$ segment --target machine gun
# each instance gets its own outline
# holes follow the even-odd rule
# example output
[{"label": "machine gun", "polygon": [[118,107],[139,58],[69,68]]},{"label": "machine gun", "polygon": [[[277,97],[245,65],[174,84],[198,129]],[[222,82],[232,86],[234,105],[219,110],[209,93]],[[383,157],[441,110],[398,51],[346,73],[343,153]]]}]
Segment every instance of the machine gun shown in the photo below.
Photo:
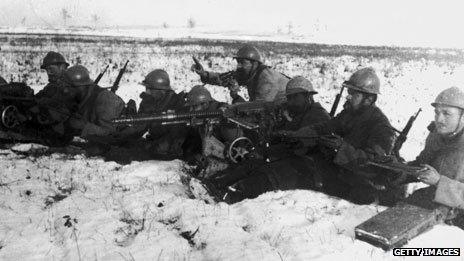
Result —
[{"label": "machine gun", "polygon": [[227,149],[226,156],[235,163],[247,154],[247,151],[254,149],[255,145],[266,148],[269,147],[269,141],[271,134],[276,122],[280,120],[281,114],[281,107],[274,102],[256,101],[252,102],[237,103],[226,108],[212,111],[202,111],[182,113],[164,113],[145,116],[129,117],[120,118],[113,120],[114,124],[122,125],[143,124],[176,125],[197,126],[206,126],[206,129],[212,129],[214,125],[224,124],[228,126],[234,126],[240,129],[245,133],[245,137],[240,137],[232,142]]},{"label": "machine gun", "polygon": [[65,120],[70,116],[70,112],[58,101],[53,102],[53,100],[48,101],[40,100],[39,101],[34,98],[32,89],[24,83],[16,82],[0,85],[0,139],[11,141],[27,141],[42,142],[51,145],[58,145],[66,142],[54,132],[53,126]]},{"label": "machine gun", "polygon": [[129,62],[129,60],[127,60],[123,67],[120,70],[110,90],[110,91],[114,93],[118,90],[121,79],[127,68],[127,66]]},{"label": "machine gun", "polygon": [[0,125],[1,129],[11,129],[19,125],[21,121],[25,120],[18,117],[20,111],[24,116],[27,110],[35,104],[33,96],[33,90],[28,86],[24,83],[18,82],[11,82],[11,83],[0,85],[0,101],[1,123]]}]

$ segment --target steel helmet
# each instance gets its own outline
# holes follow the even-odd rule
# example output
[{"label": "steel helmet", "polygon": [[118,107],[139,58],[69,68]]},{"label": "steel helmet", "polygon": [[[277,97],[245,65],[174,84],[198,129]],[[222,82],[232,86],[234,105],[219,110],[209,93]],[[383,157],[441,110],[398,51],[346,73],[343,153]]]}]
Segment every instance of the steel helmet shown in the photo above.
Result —
[{"label": "steel helmet", "polygon": [[305,93],[307,92],[311,94],[317,94],[317,91],[315,91],[311,82],[307,79],[302,76],[297,76],[293,78],[287,83],[286,88],[285,95],[289,95],[297,93]]},{"label": "steel helmet", "polygon": [[233,58],[238,59],[247,59],[252,61],[256,61],[262,63],[263,63],[261,56],[257,48],[251,45],[244,45],[238,50],[237,55]]},{"label": "steel helmet", "polygon": [[41,69],[45,69],[50,65],[61,64],[65,64],[67,68],[67,66],[69,66],[62,54],[55,52],[51,51],[47,53],[43,60],[41,67]]},{"label": "steel helmet", "polygon": [[80,65],[75,65],[70,67],[65,71],[64,76],[64,80],[68,83],[74,86],[81,86],[93,84],[93,81],[90,79],[89,72],[84,66]]},{"label": "steel helmet", "polygon": [[435,100],[431,105],[435,107],[438,105],[442,105],[456,107],[464,110],[464,91],[461,89],[457,87],[452,87],[447,89],[446,89],[439,93]]},{"label": "steel helmet", "polygon": [[161,69],[157,69],[152,71],[145,77],[146,78],[142,81],[142,85],[149,89],[168,90],[173,90],[170,86],[170,81],[169,76],[167,72]]},{"label": "steel helmet", "polygon": [[380,94],[380,81],[373,68],[372,67],[368,67],[359,70],[352,74],[348,81],[346,81],[343,83],[347,88],[356,90],[362,92],[372,94]]},{"label": "steel helmet", "polygon": [[202,103],[209,102],[213,100],[211,95],[210,93],[204,86],[200,85],[196,85],[191,89],[187,95],[186,100],[186,106],[194,106]]}]

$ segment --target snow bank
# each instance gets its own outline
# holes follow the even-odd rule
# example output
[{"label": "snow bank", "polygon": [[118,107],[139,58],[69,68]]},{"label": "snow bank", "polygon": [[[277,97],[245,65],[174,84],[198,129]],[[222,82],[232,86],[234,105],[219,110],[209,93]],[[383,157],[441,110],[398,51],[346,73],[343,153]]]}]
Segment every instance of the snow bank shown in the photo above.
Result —
[{"label": "snow bank", "polygon": [[[192,198],[184,182],[186,178],[181,161],[162,162],[158,161],[137,162],[124,166],[94,158],[88,158],[78,154],[73,156],[57,153],[45,156],[27,154],[27,147],[34,148],[30,143],[0,151],[0,217],[0,259],[5,260],[240,260],[388,260],[395,259],[391,252],[385,252],[368,244],[354,239],[354,226],[385,209],[375,205],[362,206],[312,191],[269,192],[253,200],[248,200],[232,205],[223,203],[211,204]],[[457,228],[443,225],[435,228],[410,242],[407,247],[459,247],[463,245],[464,231]],[[23,148],[20,154],[13,152],[19,147]]]}]

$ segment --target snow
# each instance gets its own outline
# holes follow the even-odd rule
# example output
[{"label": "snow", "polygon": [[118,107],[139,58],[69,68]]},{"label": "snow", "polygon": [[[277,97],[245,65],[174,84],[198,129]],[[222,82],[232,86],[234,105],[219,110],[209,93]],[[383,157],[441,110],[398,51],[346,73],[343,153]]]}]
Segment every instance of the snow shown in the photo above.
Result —
[{"label": "snow", "polygon": [[[35,144],[18,144],[0,149],[0,260],[250,260],[399,260],[393,254],[354,239],[354,227],[386,208],[374,205],[362,206],[312,191],[269,192],[257,198],[230,205],[222,203],[213,204],[194,198],[189,191],[183,161],[148,161],[122,165],[84,156],[81,149],[71,146],[58,150]],[[420,152],[427,133],[426,127],[433,117],[431,102],[441,90],[453,85],[461,86],[464,79],[464,65],[451,62],[439,62],[428,60],[369,59],[349,56],[331,57],[304,57],[278,54],[267,57],[266,63],[291,76],[302,75],[310,79],[319,92],[316,98],[328,110],[341,83],[359,66],[373,66],[379,74],[382,86],[378,104],[396,128],[401,129],[409,118],[420,106],[424,110],[415,123],[401,152],[407,160],[411,160]],[[153,47],[151,51],[138,50],[134,51],[129,70],[118,93],[126,102],[131,98],[140,103],[139,93],[144,89],[138,84],[152,68],[165,68],[171,76],[172,84],[177,92],[187,90],[198,83],[198,76],[189,71],[192,53],[212,52],[206,47],[193,45],[185,47]],[[35,48],[36,53],[27,53],[31,46],[8,51],[11,46],[2,46],[1,74],[9,79],[26,74],[28,83],[37,91],[46,83],[45,73],[34,69],[39,65],[45,51],[59,49],[70,60],[82,59],[95,76],[107,62],[93,46],[83,45],[85,50],[73,48],[83,43],[66,44],[70,48],[43,46]],[[464,231],[454,226],[439,225],[409,242],[406,247],[460,247],[464,246]],[[235,67],[232,58],[213,55],[210,70],[223,71]],[[118,61],[127,60],[127,48],[121,45],[108,56]],[[217,100],[226,101],[227,89],[206,86]],[[111,70],[102,80],[103,86],[110,86],[118,70]],[[26,64],[18,63],[24,53],[28,55]],[[214,46],[216,53],[223,53],[223,48]],[[446,260],[463,260],[458,258],[447,257]],[[414,187],[424,186],[417,182]]]},{"label": "snow", "polygon": [[[301,190],[269,192],[257,198],[230,205],[224,203],[208,204],[201,200],[193,198],[186,184],[183,164],[180,160],[135,162],[124,166],[97,158],[88,158],[80,154],[73,155],[56,153],[42,156],[24,148],[38,148],[37,144],[22,144],[0,151],[0,217],[0,260],[245,260],[396,260],[391,253],[354,239],[354,227],[386,208],[373,205],[357,205],[317,192]],[[406,247],[463,247],[464,231],[452,226],[439,225],[411,241]],[[44,153],[47,148],[40,147]]]}]

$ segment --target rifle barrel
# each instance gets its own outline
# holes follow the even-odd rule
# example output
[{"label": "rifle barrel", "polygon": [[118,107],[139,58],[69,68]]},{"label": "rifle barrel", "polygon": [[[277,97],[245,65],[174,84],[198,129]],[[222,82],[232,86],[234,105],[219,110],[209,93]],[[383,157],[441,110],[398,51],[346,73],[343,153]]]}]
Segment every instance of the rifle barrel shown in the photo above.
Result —
[{"label": "rifle barrel", "polygon": [[425,167],[411,166],[410,166],[403,163],[397,162],[381,163],[372,161],[368,161],[367,164],[368,165],[374,166],[398,172],[403,172],[410,175],[417,176],[416,174],[427,169]]},{"label": "rifle barrel", "polygon": [[345,85],[342,85],[342,86],[339,93],[336,96],[330,112],[330,114],[329,112],[330,117],[334,117],[340,101],[345,87]]},{"label": "rifle barrel", "polygon": [[98,84],[101,79],[106,72],[109,67],[109,63],[105,68],[97,77],[94,82],[96,84]]}]

